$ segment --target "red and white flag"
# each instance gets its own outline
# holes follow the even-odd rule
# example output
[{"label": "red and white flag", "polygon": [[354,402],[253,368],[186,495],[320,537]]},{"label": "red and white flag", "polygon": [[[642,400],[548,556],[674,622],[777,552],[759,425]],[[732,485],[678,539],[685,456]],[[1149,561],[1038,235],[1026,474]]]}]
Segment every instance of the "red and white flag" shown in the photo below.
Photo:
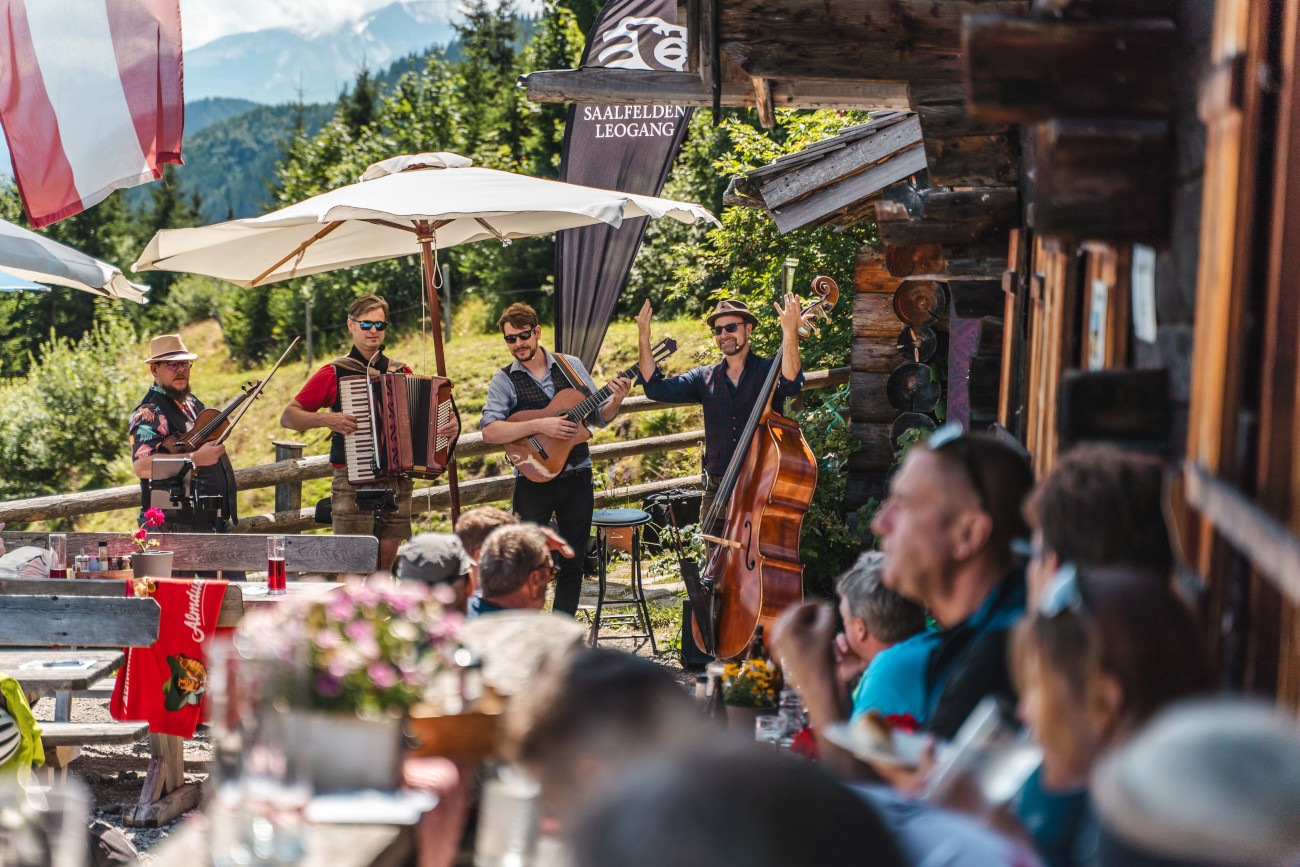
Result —
[{"label": "red and white flag", "polygon": [[0,0],[0,117],[11,153],[14,172],[30,223],[37,229],[94,206],[116,189],[137,185],[161,177],[163,163],[180,163],[184,114],[179,0]]}]

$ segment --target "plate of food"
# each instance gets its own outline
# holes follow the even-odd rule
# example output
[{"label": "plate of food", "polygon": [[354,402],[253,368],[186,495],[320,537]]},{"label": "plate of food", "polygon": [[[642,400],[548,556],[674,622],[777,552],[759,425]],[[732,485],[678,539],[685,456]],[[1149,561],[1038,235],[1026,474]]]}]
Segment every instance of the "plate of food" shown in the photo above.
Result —
[{"label": "plate of food", "polygon": [[830,742],[848,751],[860,760],[873,764],[909,769],[913,769],[918,766],[926,745],[932,739],[927,735],[894,727],[878,712],[872,710],[847,723],[837,723],[826,729],[825,736]]}]

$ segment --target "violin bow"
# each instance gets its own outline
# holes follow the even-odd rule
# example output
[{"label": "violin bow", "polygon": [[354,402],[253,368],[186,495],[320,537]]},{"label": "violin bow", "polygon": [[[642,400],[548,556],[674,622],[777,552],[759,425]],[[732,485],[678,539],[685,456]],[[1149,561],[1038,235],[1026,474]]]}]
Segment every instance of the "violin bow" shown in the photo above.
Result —
[{"label": "violin bow", "polygon": [[276,363],[264,378],[258,381],[254,388],[245,393],[248,398],[231,417],[227,428],[215,442],[220,445],[227,439],[242,416],[259,396],[264,388],[288,356],[302,339],[299,335],[291,343]]}]

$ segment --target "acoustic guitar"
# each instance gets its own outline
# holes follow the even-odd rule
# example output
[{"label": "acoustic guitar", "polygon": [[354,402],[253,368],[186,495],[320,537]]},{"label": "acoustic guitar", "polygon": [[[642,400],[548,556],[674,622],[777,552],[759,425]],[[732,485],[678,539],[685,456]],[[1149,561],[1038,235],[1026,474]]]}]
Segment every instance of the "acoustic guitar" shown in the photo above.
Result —
[{"label": "acoustic guitar", "polygon": [[[545,408],[517,412],[508,417],[509,422],[530,421],[543,418],[563,416],[577,425],[577,433],[572,439],[556,439],[540,434],[531,435],[503,445],[508,460],[524,476],[532,481],[543,482],[553,479],[563,470],[573,448],[591,438],[591,431],[582,420],[607,400],[613,392],[606,386],[587,398],[580,389],[570,388],[559,390]],[[653,361],[658,364],[676,352],[677,344],[672,338],[665,338],[652,348]],[[618,375],[634,381],[639,369],[639,364],[634,364]]]}]

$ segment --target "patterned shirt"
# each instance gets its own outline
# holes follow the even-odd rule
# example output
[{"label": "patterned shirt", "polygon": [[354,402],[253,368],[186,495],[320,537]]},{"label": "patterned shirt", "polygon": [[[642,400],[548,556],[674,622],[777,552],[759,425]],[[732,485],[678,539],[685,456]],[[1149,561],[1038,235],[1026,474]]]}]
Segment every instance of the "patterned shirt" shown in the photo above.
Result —
[{"label": "patterned shirt", "polygon": [[[136,409],[130,419],[128,431],[131,443],[133,461],[153,455],[163,440],[173,433],[184,433],[171,431],[167,418],[160,404],[170,399],[159,385],[155,383],[146,394],[147,400]],[[188,432],[200,412],[205,408],[203,403],[191,394],[178,406],[189,422]]]},{"label": "patterned shirt", "polygon": [[[727,375],[725,361],[699,367],[668,379],[657,366],[649,382],[638,376],[638,384],[643,384],[645,395],[653,400],[668,403],[700,403],[703,407],[705,430],[704,470],[711,476],[722,476],[735,451],[745,424],[759,396],[773,360],[759,356],[751,350],[748,355],[738,384],[733,384]],[[779,375],[775,391],[774,408],[781,412],[785,399],[799,394],[805,380],[801,370],[792,382]]]}]

